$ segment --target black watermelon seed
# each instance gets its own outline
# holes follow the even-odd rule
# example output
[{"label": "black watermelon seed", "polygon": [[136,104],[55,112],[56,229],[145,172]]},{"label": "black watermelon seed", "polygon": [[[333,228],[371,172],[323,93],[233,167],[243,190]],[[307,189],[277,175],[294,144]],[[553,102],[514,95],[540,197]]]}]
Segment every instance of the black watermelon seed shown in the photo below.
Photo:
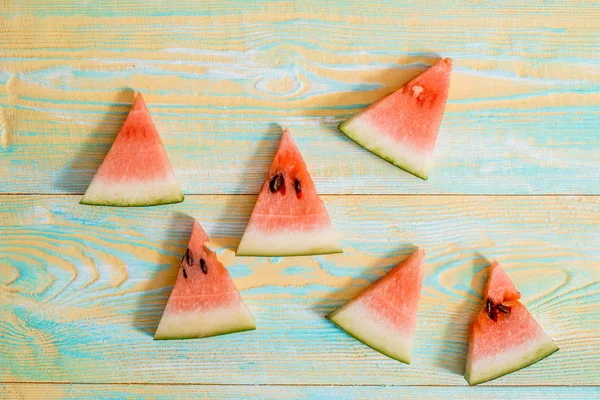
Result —
[{"label": "black watermelon seed", "polygon": [[193,265],[193,255],[189,248],[188,248],[186,252],[186,260],[188,265]]},{"label": "black watermelon seed", "polygon": [[203,273],[206,274],[208,273],[207,266],[205,260],[201,258],[200,261],[200,266]]},{"label": "black watermelon seed", "polygon": [[493,306],[492,302],[490,298],[488,298],[485,305],[485,311],[488,315],[490,314],[493,307]]},{"label": "black watermelon seed", "polygon": [[278,192],[284,184],[284,178],[282,174],[281,173],[277,173],[271,180],[269,186],[270,187],[270,191],[274,193]]},{"label": "black watermelon seed", "polygon": [[298,195],[300,194],[302,189],[301,188],[301,183],[299,179],[295,179],[294,187],[295,187],[296,194]]},{"label": "black watermelon seed", "polygon": [[493,308],[491,311],[490,315],[489,315],[491,319],[495,322],[499,321],[498,320],[498,310],[497,308]]},{"label": "black watermelon seed", "polygon": [[187,279],[187,274],[185,268],[182,269],[182,270],[184,278]]},{"label": "black watermelon seed", "polygon": [[497,309],[498,307],[498,310],[505,314],[510,314],[511,310],[511,308],[506,306],[502,304],[498,304]]}]

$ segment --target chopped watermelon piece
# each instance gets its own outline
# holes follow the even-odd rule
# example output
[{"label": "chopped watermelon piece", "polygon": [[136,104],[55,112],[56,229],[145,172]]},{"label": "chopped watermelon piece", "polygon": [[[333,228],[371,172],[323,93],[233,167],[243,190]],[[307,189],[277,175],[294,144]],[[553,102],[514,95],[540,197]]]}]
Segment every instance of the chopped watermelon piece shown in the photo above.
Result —
[{"label": "chopped watermelon piece", "polygon": [[342,252],[337,235],[332,225],[327,211],[317,192],[305,163],[288,130],[285,129],[279,146],[259,195],[248,224],[237,250],[237,255],[250,256],[287,256],[337,253]]},{"label": "chopped watermelon piece", "polygon": [[128,115],[111,148],[102,163],[80,202],[81,204],[115,206],[145,206],[176,203],[183,201],[184,197],[177,183],[174,172],[160,138],[141,94],[138,93],[131,110]]},{"label": "chopped watermelon piece", "polygon": [[393,93],[378,101],[350,119],[340,124],[339,129],[358,144],[391,163],[423,179],[427,179],[429,170],[432,163],[434,150],[448,95],[453,60],[447,58],[440,61]]},{"label": "chopped watermelon piece", "polygon": [[171,294],[153,339],[173,339],[200,338],[250,330],[255,329],[255,319],[244,303],[227,270],[218,260],[216,254],[204,245],[210,240],[199,223],[195,220],[187,250],[182,259],[180,268]]},{"label": "chopped watermelon piece", "polygon": [[410,364],[418,304],[422,285],[425,251],[419,249],[390,271],[382,278],[363,291],[355,298],[327,316],[333,323],[358,340],[378,351],[392,358],[405,363]]},{"label": "chopped watermelon piece", "polygon": [[495,379],[533,364],[555,352],[559,349],[527,310],[519,301],[521,296],[508,276],[497,261],[493,261],[489,278],[485,289],[484,298],[484,303],[480,312],[471,324],[468,343],[468,349],[465,378],[471,386]]}]

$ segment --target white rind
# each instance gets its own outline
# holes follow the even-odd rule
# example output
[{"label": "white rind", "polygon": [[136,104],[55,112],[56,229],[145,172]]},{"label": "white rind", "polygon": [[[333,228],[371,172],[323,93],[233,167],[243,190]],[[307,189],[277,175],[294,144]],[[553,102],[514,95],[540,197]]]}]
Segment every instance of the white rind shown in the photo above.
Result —
[{"label": "white rind", "polygon": [[390,326],[388,322],[378,316],[358,302],[350,302],[340,308],[328,316],[330,320],[346,332],[363,343],[384,354],[399,361],[410,364],[414,334],[405,332],[400,332],[396,329]]},{"label": "white rind", "polygon": [[162,316],[161,320],[155,334],[154,339],[170,339],[199,338],[223,334],[255,329],[255,319],[247,307],[241,300],[237,303],[203,312],[198,311],[186,312],[169,312]]},{"label": "white rind", "polygon": [[174,174],[164,178],[143,181],[132,179],[117,183],[107,183],[96,177],[93,179],[80,202],[84,204],[122,206],[139,206],[174,203],[183,201],[183,195],[176,180]]},{"label": "white rind", "polygon": [[369,123],[368,118],[359,114],[340,125],[340,130],[363,147],[397,166],[424,179],[427,179],[429,170],[432,164],[433,156],[432,152],[428,155],[422,150],[417,150],[405,143],[400,142],[384,132],[377,129],[374,125]]},{"label": "white rind", "polygon": [[339,253],[343,252],[342,251],[337,234],[332,225],[324,228],[307,231],[294,231],[266,232],[250,228],[245,231],[237,250],[236,255],[241,256],[284,256],[305,255]]},{"label": "white rind", "polygon": [[470,385],[474,385],[488,381],[507,374],[526,367],[548,356],[559,349],[541,328],[536,338],[520,345],[512,347],[504,352],[479,359],[475,361],[469,352],[465,371],[465,376]]}]

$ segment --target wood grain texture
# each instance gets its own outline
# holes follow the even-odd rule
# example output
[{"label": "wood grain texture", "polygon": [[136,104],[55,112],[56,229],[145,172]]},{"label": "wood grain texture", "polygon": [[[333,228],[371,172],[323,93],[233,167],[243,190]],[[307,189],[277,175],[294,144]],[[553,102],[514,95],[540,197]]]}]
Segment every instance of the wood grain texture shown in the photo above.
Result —
[{"label": "wood grain texture", "polygon": [[530,387],[448,387],[338,386],[294,386],[216,385],[86,385],[59,384],[24,384],[20,383],[0,384],[0,396],[16,400],[55,399],[74,398],[83,400],[92,399],[115,399],[132,398],[155,399],[171,398],[178,399],[203,398],[218,399],[309,399],[313,400],[330,399],[334,400],[357,399],[415,399],[422,400],[448,398],[459,400],[464,399],[500,399],[525,398],[529,400],[546,399],[583,399],[587,400],[600,397],[600,387],[547,387],[542,389]]},{"label": "wood grain texture", "polygon": [[[600,38],[600,8],[597,1],[502,2],[442,1],[431,7],[425,1],[325,2],[314,0],[294,2],[247,1],[191,2],[180,0],[147,2],[112,0],[99,3],[59,0],[51,2],[3,0],[0,21],[0,193],[83,193],[124,119],[132,98],[131,88],[144,92],[185,194],[256,194],[278,142],[281,125],[290,127],[314,177],[319,192],[326,194],[456,193],[461,194],[600,194]],[[455,60],[451,92],[436,151],[436,165],[427,183],[403,172],[357,146],[335,129],[337,124],[370,103],[397,88],[440,56],[449,56]]]},{"label": "wood grain texture", "polygon": [[[183,204],[141,209],[117,209],[77,205],[78,196],[0,196],[0,382],[56,381],[99,383],[129,383],[393,385],[467,385],[462,377],[467,324],[481,305],[480,293],[487,278],[489,259],[499,259],[523,295],[523,302],[562,349],[555,355],[529,368],[494,381],[494,385],[599,385],[600,329],[600,255],[599,251],[600,197],[374,196],[324,196],[335,227],[342,235],[344,254],[312,257],[272,258],[235,257],[234,252],[255,200],[255,196],[189,196]],[[212,238],[211,244],[230,271],[246,303],[257,318],[257,331],[202,340],[155,342],[151,339],[169,294],[191,227],[191,217],[198,218]],[[427,249],[424,286],[420,302],[413,364],[407,366],[383,356],[345,335],[323,318],[411,252],[415,245]]]},{"label": "wood grain texture", "polygon": [[[0,398],[363,398],[600,398],[600,195],[600,185],[600,4],[596,1],[436,1],[339,1],[149,1],[0,0]],[[345,254],[294,258],[236,258],[234,253],[284,125],[290,128],[317,185],[341,234]],[[337,124],[417,75],[441,56],[454,58],[452,85],[436,151],[436,164],[427,182],[403,172],[356,145],[335,129]],[[198,218],[212,237],[213,245],[257,318],[257,331],[202,340],[154,343],[151,338],[169,294],[193,218]],[[562,350],[532,367],[480,387],[468,388],[462,376],[467,324],[478,306],[490,259],[499,258],[523,294],[524,302]],[[183,204],[134,210],[79,206],[78,199],[89,183],[126,115],[135,90],[143,91],[187,198]],[[352,340],[323,318],[407,255],[417,244],[429,250],[412,366],[404,366]],[[478,195],[568,195],[564,196],[469,196]]]}]

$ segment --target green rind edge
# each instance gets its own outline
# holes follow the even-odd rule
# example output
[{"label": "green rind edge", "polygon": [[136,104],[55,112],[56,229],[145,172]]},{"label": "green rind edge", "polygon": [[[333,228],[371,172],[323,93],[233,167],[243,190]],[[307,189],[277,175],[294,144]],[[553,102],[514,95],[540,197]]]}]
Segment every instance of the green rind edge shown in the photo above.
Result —
[{"label": "green rind edge", "polygon": [[[513,369],[502,372],[497,375],[489,377],[486,377],[480,380],[474,381],[470,381],[466,374],[465,378],[471,387],[482,383],[488,382],[501,377],[517,371],[528,367],[548,357],[553,354],[559,350],[559,347],[552,341],[550,341],[539,350],[541,355],[534,360],[530,362],[517,367]],[[543,350],[547,347],[547,350]]]},{"label": "green rind edge", "polygon": [[389,354],[385,351],[377,347],[376,345],[368,343],[360,338],[354,335],[345,327],[339,324],[335,320],[335,315],[337,311],[336,310],[326,316],[326,318],[343,331],[348,335],[369,347],[386,356],[397,361],[410,365],[410,358],[402,359]]},{"label": "green rind edge", "polygon": [[350,122],[353,118],[343,122],[338,125],[338,129],[353,141],[365,149],[393,165],[407,172],[424,180],[428,180],[428,174],[422,175],[414,171],[409,167],[405,165],[401,164],[390,158],[380,154],[376,151],[368,147],[364,144],[357,138],[353,136],[354,134],[344,128],[346,124]]},{"label": "green rind edge", "polygon": [[186,197],[182,194],[180,197],[158,202],[138,203],[133,204],[129,203],[121,202],[110,203],[106,202],[95,202],[92,200],[85,200],[82,198],[79,202],[79,204],[86,205],[96,206],[119,207],[143,207],[164,205],[182,203]]},{"label": "green rind edge", "polygon": [[256,329],[256,325],[252,326],[248,326],[237,328],[233,330],[226,331],[212,334],[204,336],[165,336],[163,335],[159,337],[154,336],[154,340],[178,340],[197,339],[213,337],[231,334],[236,333],[251,331]]}]

